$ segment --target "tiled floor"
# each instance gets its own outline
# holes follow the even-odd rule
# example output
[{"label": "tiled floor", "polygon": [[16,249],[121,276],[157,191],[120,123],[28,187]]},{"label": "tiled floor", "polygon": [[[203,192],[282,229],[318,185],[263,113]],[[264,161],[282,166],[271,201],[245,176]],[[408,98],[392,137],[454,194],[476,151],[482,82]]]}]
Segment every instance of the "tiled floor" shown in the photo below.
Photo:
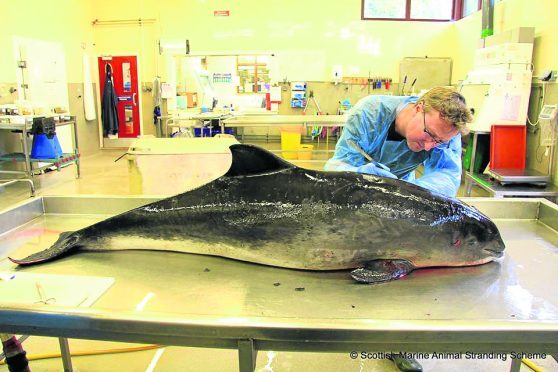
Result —
[{"label": "tiled floor", "polygon": [[[128,168],[128,160],[124,158],[117,162],[113,161],[123,154],[125,150],[103,150],[94,155],[82,159],[81,178],[75,179],[75,168],[71,166],[59,172],[51,172],[35,177],[37,195],[61,195],[84,194],[126,195],[142,193],[161,195],[172,194],[179,186],[158,189],[152,185],[148,191],[138,185],[138,180]],[[238,371],[237,351],[231,350],[203,349],[180,347],[165,347],[165,348],[129,353],[73,357],[74,370],[79,371]],[[397,371],[392,363],[385,360],[352,360],[347,353],[307,353],[260,351],[257,360],[256,371],[344,371],[348,370],[361,371]],[[478,361],[462,360],[421,360],[425,371],[508,371],[510,366],[510,360],[495,359]],[[0,210],[27,199],[29,195],[29,188],[26,183],[0,187]],[[29,355],[41,354],[58,351],[58,343],[56,339],[40,337],[31,337],[23,344]],[[69,340],[72,352],[138,346],[133,344],[121,344],[97,341]],[[62,371],[61,359],[45,359],[31,362],[31,369],[35,371]],[[545,359],[534,361],[548,371],[558,371],[558,365],[550,356]],[[323,160],[298,164],[305,167],[319,169],[323,168]],[[161,169],[151,171],[149,175],[155,177],[164,169],[172,166],[172,160],[161,165]],[[484,191],[474,189],[474,196],[486,196]],[[522,364],[521,371],[529,371],[528,367]],[[7,370],[7,366],[1,365],[0,370]],[[464,195],[462,187],[458,195]],[[279,145],[268,145],[270,149]]]}]

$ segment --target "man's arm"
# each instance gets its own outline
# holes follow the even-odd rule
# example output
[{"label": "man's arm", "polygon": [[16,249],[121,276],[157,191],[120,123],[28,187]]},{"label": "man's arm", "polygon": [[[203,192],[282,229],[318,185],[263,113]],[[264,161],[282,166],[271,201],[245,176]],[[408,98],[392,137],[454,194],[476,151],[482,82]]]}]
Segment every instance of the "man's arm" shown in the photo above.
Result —
[{"label": "man's arm", "polygon": [[324,169],[327,171],[350,171],[377,175],[383,177],[398,178],[389,172],[389,168],[380,166],[368,161],[360,152],[351,145],[351,142],[362,148],[365,152],[369,152],[372,145],[369,142],[370,133],[374,131],[377,125],[378,117],[378,112],[372,109],[365,112],[360,107],[349,114],[342,134],[337,143],[334,156],[326,162]]},{"label": "man's arm", "polygon": [[346,170],[353,171],[359,166],[365,164],[365,158],[355,149],[349,145],[349,141],[359,144],[363,142],[364,138],[362,138],[363,132],[362,128],[363,124],[361,119],[362,115],[360,110],[350,113],[347,118],[342,134],[337,143],[333,157],[326,162],[324,169],[329,171],[336,170]]},{"label": "man's arm", "polygon": [[451,197],[456,197],[460,185],[462,172],[461,153],[461,135],[457,135],[450,142],[447,148],[437,148],[433,150],[430,156],[424,163],[424,176],[410,182],[426,188],[432,191]]}]

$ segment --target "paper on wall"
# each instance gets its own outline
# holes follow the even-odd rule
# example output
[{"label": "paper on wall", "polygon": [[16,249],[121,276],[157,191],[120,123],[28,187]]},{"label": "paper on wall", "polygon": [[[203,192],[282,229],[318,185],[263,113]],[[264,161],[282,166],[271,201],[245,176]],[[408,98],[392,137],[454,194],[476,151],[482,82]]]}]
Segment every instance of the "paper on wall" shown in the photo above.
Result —
[{"label": "paper on wall", "polygon": [[503,109],[501,117],[502,120],[517,121],[519,113],[520,108],[521,98],[519,95],[510,95],[506,94],[503,98]]},{"label": "paper on wall", "polygon": [[164,99],[172,98],[176,96],[175,88],[172,84],[168,83],[161,83],[161,97]]}]

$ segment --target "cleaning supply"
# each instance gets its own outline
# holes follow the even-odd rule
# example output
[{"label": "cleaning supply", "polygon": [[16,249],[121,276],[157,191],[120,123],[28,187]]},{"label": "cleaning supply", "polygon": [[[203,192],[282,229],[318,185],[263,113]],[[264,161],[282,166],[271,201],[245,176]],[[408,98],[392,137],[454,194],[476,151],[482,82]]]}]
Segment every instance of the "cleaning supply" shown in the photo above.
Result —
[{"label": "cleaning supply", "polygon": [[297,152],[289,152],[284,150],[299,150],[301,141],[301,133],[299,132],[281,131],[281,143],[282,155],[284,159],[289,159],[293,160],[298,158]]},{"label": "cleaning supply", "polygon": [[60,145],[56,135],[49,139],[46,134],[38,134],[34,136],[32,145],[31,158],[36,159],[56,159],[62,157],[63,153]]},{"label": "cleaning supply", "polygon": [[46,117],[37,117],[33,119],[33,123],[31,131],[33,138],[31,154],[31,158],[38,159],[55,159],[62,157],[63,153],[59,142],[56,136],[56,126],[53,117],[44,118]]},{"label": "cleaning supply", "polygon": [[298,153],[298,160],[311,160],[312,158],[312,151],[314,147],[313,145],[301,145],[298,149],[302,151]]}]

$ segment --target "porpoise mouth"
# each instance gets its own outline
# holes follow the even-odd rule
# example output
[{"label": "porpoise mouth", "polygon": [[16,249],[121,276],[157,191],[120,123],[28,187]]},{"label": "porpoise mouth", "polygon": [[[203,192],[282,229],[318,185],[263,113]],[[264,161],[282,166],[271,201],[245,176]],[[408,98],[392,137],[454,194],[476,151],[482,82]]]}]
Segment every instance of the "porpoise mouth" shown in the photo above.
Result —
[{"label": "porpoise mouth", "polygon": [[503,251],[499,250],[486,249],[485,247],[484,251],[488,252],[490,255],[496,258],[499,258],[503,256],[504,255]]}]

